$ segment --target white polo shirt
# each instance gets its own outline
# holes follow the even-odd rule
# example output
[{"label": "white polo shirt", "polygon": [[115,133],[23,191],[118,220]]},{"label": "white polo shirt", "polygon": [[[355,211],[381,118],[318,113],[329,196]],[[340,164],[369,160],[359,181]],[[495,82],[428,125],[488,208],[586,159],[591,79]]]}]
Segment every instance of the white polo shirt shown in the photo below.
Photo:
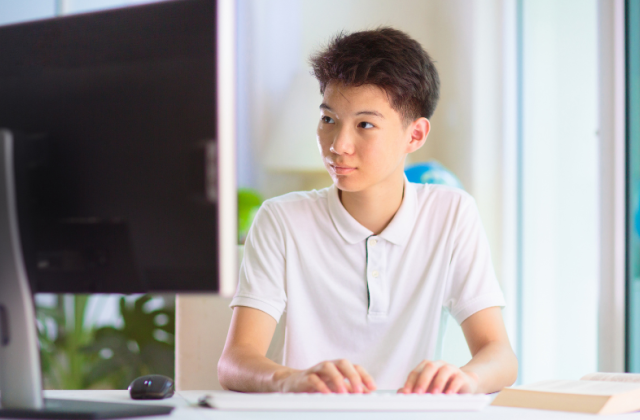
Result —
[{"label": "white polo shirt", "polygon": [[487,239],[473,198],[462,190],[437,185],[409,183],[406,179],[403,202],[389,225],[377,236],[357,222],[341,204],[336,186],[317,191],[291,193],[264,202],[247,237],[237,292],[230,306],[246,306],[264,311],[278,321],[284,313],[286,320],[285,335],[280,363],[293,368],[306,369],[322,361],[344,358],[361,365],[372,375],[380,389],[397,389],[403,385],[409,373],[420,361],[440,356],[440,330],[448,312],[460,323],[476,312],[489,307],[504,306],[504,298],[494,273]]}]

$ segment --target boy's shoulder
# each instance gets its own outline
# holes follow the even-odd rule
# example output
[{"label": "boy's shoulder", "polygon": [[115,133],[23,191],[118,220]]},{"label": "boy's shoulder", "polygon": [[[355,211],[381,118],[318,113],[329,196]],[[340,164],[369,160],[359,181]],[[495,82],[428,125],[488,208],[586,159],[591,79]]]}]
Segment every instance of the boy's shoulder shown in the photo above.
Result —
[{"label": "boy's shoulder", "polygon": [[297,208],[307,208],[310,206],[322,206],[327,199],[331,187],[320,189],[321,190],[301,191],[292,192],[265,200],[262,206],[269,207],[270,209],[289,210],[294,210]]},{"label": "boy's shoulder", "polygon": [[431,184],[409,183],[416,191],[419,205],[435,204],[438,205],[459,207],[468,205],[474,202],[473,197],[468,193],[460,188],[437,184]]}]

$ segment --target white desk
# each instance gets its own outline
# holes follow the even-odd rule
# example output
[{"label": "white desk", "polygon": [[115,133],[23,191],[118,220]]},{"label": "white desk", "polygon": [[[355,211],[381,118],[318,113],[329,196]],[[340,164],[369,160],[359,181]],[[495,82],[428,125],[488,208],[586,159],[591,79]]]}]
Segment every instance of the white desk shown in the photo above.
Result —
[{"label": "white desk", "polygon": [[[427,418],[431,420],[512,420],[523,420],[588,419],[592,420],[614,418],[620,420],[640,420],[640,412],[622,415],[604,416],[536,410],[496,407],[490,406],[479,412],[417,412],[413,413],[381,412],[344,412],[252,412],[226,411],[197,407],[197,399],[206,392],[200,391],[183,391],[175,394],[171,399],[141,402],[145,404],[169,405],[177,407],[170,416],[145,417],[141,419],[164,419],[177,418],[191,420],[211,419],[222,420],[252,419],[283,420],[298,420],[302,418],[312,420],[324,420],[328,418],[332,420],[351,420],[356,419],[379,420],[423,420]],[[45,397],[56,398],[81,399],[130,403],[135,401],[130,399],[127,391],[45,391]]]}]

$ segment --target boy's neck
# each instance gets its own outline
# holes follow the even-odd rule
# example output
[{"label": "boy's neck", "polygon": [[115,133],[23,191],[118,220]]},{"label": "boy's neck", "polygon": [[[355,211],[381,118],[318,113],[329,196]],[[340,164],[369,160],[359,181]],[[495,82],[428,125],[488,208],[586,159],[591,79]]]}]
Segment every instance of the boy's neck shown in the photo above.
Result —
[{"label": "boy's neck", "polygon": [[400,176],[394,176],[365,190],[356,192],[339,191],[339,196],[344,207],[351,216],[363,226],[372,231],[375,235],[379,235],[391,221],[400,207],[403,199],[404,191],[404,172],[400,172]]}]

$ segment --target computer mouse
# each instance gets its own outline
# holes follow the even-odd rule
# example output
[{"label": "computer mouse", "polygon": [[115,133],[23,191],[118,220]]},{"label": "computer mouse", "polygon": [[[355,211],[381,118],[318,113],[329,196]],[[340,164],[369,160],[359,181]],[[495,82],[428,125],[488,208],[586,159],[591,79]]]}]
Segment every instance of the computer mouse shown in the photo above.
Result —
[{"label": "computer mouse", "polygon": [[128,388],[132,399],[163,399],[172,397],[174,393],[174,382],[171,378],[161,375],[147,375],[136,378]]}]

